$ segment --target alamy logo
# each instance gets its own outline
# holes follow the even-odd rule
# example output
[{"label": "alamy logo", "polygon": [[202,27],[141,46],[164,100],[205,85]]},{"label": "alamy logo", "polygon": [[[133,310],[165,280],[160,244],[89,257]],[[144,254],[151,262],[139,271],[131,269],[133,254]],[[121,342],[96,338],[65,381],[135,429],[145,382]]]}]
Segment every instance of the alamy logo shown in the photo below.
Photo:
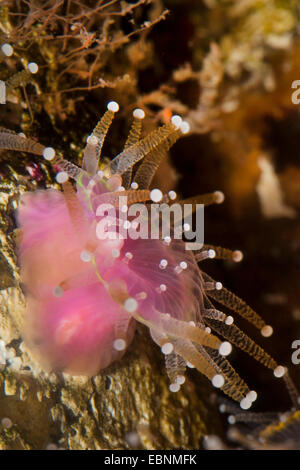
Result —
[{"label": "alamy logo", "polygon": [[4,81],[0,80],[0,104],[6,104],[6,86]]},{"label": "alamy logo", "polygon": [[295,349],[291,357],[291,360],[294,365],[298,365],[300,362],[300,340],[294,340],[291,347],[293,348],[291,349]]},{"label": "alamy logo", "polygon": [[300,104],[300,80],[294,80],[292,83],[291,88],[295,89],[295,90],[292,94],[291,99],[293,104],[297,105]]},{"label": "alamy logo", "polygon": [[[96,216],[100,218],[96,227],[96,234],[98,239],[120,240],[129,238],[133,240],[142,239],[161,239],[167,241],[173,239],[184,239],[186,242],[186,250],[197,250],[203,247],[204,239],[204,204],[186,204],[182,205],[177,203],[170,205],[164,203],[160,204],[152,204],[148,206],[142,203],[136,203],[128,206],[126,196],[119,196],[118,205],[107,203],[103,203],[98,206],[96,212]],[[192,229],[194,224],[195,230]]]}]

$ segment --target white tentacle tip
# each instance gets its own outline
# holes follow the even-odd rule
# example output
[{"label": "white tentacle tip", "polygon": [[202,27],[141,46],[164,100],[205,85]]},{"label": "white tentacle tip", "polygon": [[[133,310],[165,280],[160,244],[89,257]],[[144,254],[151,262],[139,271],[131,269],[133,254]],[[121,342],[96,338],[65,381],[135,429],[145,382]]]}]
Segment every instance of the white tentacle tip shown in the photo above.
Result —
[{"label": "white tentacle tip", "polygon": [[219,412],[223,414],[226,413],[226,409],[227,409],[225,404],[220,404],[219,408]]},{"label": "white tentacle tip", "polygon": [[137,119],[142,120],[145,118],[145,114],[144,110],[140,108],[136,108],[133,112],[133,117]]},{"label": "white tentacle tip", "polygon": [[185,377],[182,375],[178,375],[176,378],[176,383],[180,385],[183,385],[185,382]]},{"label": "white tentacle tip", "polygon": [[252,401],[248,398],[246,397],[242,399],[240,403],[240,407],[244,410],[246,410],[250,409],[252,405]]},{"label": "white tentacle tip", "polygon": [[186,121],[182,121],[181,125],[180,126],[181,132],[184,134],[186,134],[190,132],[190,124]]},{"label": "white tentacle tip", "polygon": [[28,69],[30,73],[35,74],[37,73],[39,69],[38,64],[34,62],[30,62],[29,64],[28,62]]},{"label": "white tentacle tip", "polygon": [[126,342],[125,340],[121,338],[118,338],[114,340],[113,345],[114,349],[118,351],[122,351],[126,349]]},{"label": "white tentacle tip", "polygon": [[168,355],[172,353],[174,349],[173,344],[169,342],[167,342],[162,345],[161,350],[164,355]]},{"label": "white tentacle tip", "polygon": [[265,325],[261,330],[261,335],[265,337],[269,337],[272,336],[273,332],[273,328],[269,325]]},{"label": "white tentacle tip", "polygon": [[64,183],[68,181],[69,177],[67,173],[63,171],[62,171],[58,173],[57,173],[56,177],[56,181],[60,184]]},{"label": "white tentacle tip", "polygon": [[157,189],[152,189],[150,193],[150,199],[154,202],[160,202],[162,200],[163,196],[161,190]]},{"label": "white tentacle tip", "polygon": [[99,141],[97,137],[94,135],[90,135],[86,138],[88,139],[86,140],[88,144],[96,146],[97,145]]},{"label": "white tentacle tip", "polygon": [[223,192],[221,191],[216,191],[214,192],[215,198],[215,202],[218,204],[220,204],[224,202],[225,198],[225,196]]},{"label": "white tentacle tip", "polygon": [[257,398],[257,392],[253,390],[251,390],[251,391],[247,393],[246,398],[247,399],[251,401],[252,402],[254,402]]},{"label": "white tentacle tip", "polygon": [[232,258],[234,262],[240,262],[242,261],[244,256],[242,252],[243,251],[237,250],[236,249],[233,253]]},{"label": "white tentacle tip", "polygon": [[286,368],[280,365],[278,366],[274,369],[273,373],[276,378],[280,378],[284,376],[285,375],[287,370],[286,369]]},{"label": "white tentacle tip", "polygon": [[90,262],[93,256],[93,254],[87,250],[82,250],[84,251],[81,251],[80,255],[80,259],[84,262]]},{"label": "white tentacle tip", "polygon": [[56,152],[55,151],[52,147],[45,147],[43,151],[43,155],[44,159],[48,160],[49,161],[53,160],[55,156]]},{"label": "white tentacle tip", "polygon": [[177,115],[173,115],[171,119],[172,124],[174,125],[176,129],[179,129],[180,128],[182,124],[182,120],[181,116]]},{"label": "white tentacle tip", "polygon": [[177,193],[174,191],[172,190],[168,192],[169,197],[171,200],[175,200],[177,197]]},{"label": "white tentacle tip", "polygon": [[113,249],[111,253],[113,258],[115,258],[115,259],[120,257],[120,250],[116,249]]},{"label": "white tentacle tip", "polygon": [[227,341],[226,341],[222,343],[219,348],[219,354],[223,356],[227,356],[231,353],[232,349],[232,345]]},{"label": "white tentacle tip", "polygon": [[4,417],[3,419],[2,417],[1,424],[4,428],[9,429],[13,426],[13,423],[11,419],[7,417]]},{"label": "white tentacle tip", "polygon": [[53,289],[53,296],[56,297],[60,297],[62,296],[64,291],[63,290],[60,286],[55,286]]},{"label": "white tentacle tip", "polygon": [[124,303],[124,308],[127,312],[132,313],[136,311],[138,307],[138,302],[133,298],[127,298]]},{"label": "white tentacle tip", "polygon": [[9,57],[13,54],[14,50],[12,46],[10,44],[6,43],[4,43],[3,45],[2,43],[1,49],[4,55],[8,57]]},{"label": "white tentacle tip", "polygon": [[112,112],[115,113],[119,111],[119,104],[115,101],[110,101],[107,105],[107,109]]},{"label": "white tentacle tip", "polygon": [[195,367],[192,363],[188,362],[186,363],[187,367],[191,368],[195,368]]},{"label": "white tentacle tip", "polygon": [[230,424],[232,425],[236,423],[236,417],[235,419],[234,415],[229,415],[227,419],[229,424]]},{"label": "white tentacle tip", "polygon": [[169,390],[173,393],[175,393],[179,391],[180,389],[180,384],[178,383],[172,383],[171,385],[170,383]]},{"label": "white tentacle tip", "polygon": [[212,385],[216,388],[220,388],[224,386],[225,380],[223,376],[219,374],[216,374],[212,379]]}]

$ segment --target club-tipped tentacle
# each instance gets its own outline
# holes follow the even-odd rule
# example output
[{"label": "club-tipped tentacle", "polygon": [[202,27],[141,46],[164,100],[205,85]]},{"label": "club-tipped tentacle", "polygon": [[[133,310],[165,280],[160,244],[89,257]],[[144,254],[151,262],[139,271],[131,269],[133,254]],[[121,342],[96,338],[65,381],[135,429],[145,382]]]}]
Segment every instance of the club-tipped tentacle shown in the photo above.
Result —
[{"label": "club-tipped tentacle", "polygon": [[[142,128],[142,121],[146,115],[142,109],[135,109],[133,112],[133,122],[127,139],[124,148],[124,150],[132,146],[136,145],[139,141],[141,136]],[[132,166],[126,171],[122,175],[123,186],[127,189],[129,189],[132,178]]]},{"label": "club-tipped tentacle", "polygon": [[225,321],[227,317],[224,313],[216,309],[206,309],[203,315],[205,319],[206,318],[209,318],[220,321]]},{"label": "club-tipped tentacle", "polygon": [[128,331],[133,320],[131,316],[123,311],[122,313],[120,310],[120,314],[117,321],[115,325],[115,330],[114,334],[115,334],[114,348],[119,351],[122,351],[126,349],[127,345]]},{"label": "club-tipped tentacle", "polygon": [[178,337],[173,343],[175,352],[179,355],[188,363],[194,367],[209,379],[215,387],[219,388],[232,398],[240,402],[246,397],[250,390],[246,384],[238,375],[226,360],[215,351],[212,358],[207,351],[203,347],[196,345],[189,341]]},{"label": "club-tipped tentacle", "polygon": [[[226,288],[222,287],[221,289],[213,289],[207,290],[207,295],[228,308],[237,313],[248,321],[261,331],[264,336],[268,336],[267,334],[270,328],[260,316],[249,306],[241,299]],[[216,284],[212,278],[206,274],[202,273],[205,282],[212,283]]]},{"label": "club-tipped tentacle", "polygon": [[172,354],[165,355],[165,364],[168,376],[171,382],[171,383],[175,383],[178,379],[178,377],[183,377],[185,373],[186,369],[186,361],[179,355],[175,353],[170,353]]},{"label": "club-tipped tentacle", "polygon": [[[174,216],[174,225],[177,225],[182,222],[188,217],[195,213],[198,209],[198,206],[201,205],[207,206],[213,204],[219,204],[223,202],[224,198],[224,194],[220,191],[214,191],[216,192],[204,194],[182,200],[177,200],[176,206],[181,206],[182,210],[181,209],[181,214],[177,215],[177,212]],[[183,216],[183,212],[184,214],[184,219]]]},{"label": "club-tipped tentacle", "polygon": [[165,125],[154,131],[147,136],[138,143],[126,149],[117,156],[107,165],[107,169],[113,174],[115,173],[122,174],[147,155],[156,148],[169,137],[171,133],[177,132],[177,128],[171,123]]},{"label": "club-tipped tentacle", "polygon": [[56,165],[60,170],[61,172],[65,172],[68,176],[69,177],[76,181],[78,181],[80,177],[84,175],[88,176],[86,172],[76,165],[66,160],[59,156],[57,156],[53,159],[52,163]]},{"label": "club-tipped tentacle", "polygon": [[0,149],[19,151],[23,152],[30,153],[41,156],[44,156],[45,159],[51,161],[51,163],[57,165],[60,169],[62,171],[66,172],[68,176],[75,180],[77,180],[80,174],[85,173],[81,168],[57,155],[55,155],[55,151],[50,147],[46,147],[32,139],[17,134],[13,131],[1,128],[0,131]]},{"label": "club-tipped tentacle", "polygon": [[222,356],[215,350],[207,348],[207,352],[211,358],[211,359],[219,368],[221,374],[225,377],[225,382],[222,388],[221,387],[222,391],[236,401],[241,402],[250,391],[247,385],[231,365],[227,359]]},{"label": "club-tipped tentacle", "polygon": [[124,150],[129,148],[132,146],[136,145],[140,140],[142,129],[142,122],[145,116],[144,110],[140,109],[135,109],[133,112],[133,120],[131,128],[126,141],[125,143]]},{"label": "club-tipped tentacle", "polygon": [[135,181],[141,189],[149,187],[156,172],[163,159],[164,159],[168,151],[171,147],[178,139],[181,135],[181,130],[178,129],[177,131],[171,134],[165,141],[146,156],[143,160],[140,166],[136,172],[134,178]]},{"label": "club-tipped tentacle", "polygon": [[71,183],[67,182],[69,181],[63,183],[63,192],[69,214],[71,221],[78,236],[82,244],[87,242],[86,238],[87,228],[88,222],[83,210],[82,206],[79,201],[77,197],[76,193]]},{"label": "club-tipped tentacle", "polygon": [[173,341],[174,348],[176,353],[182,357],[187,363],[191,363],[196,369],[204,375],[211,381],[212,381],[214,377],[218,374],[218,368],[204,357],[197,349],[194,344],[190,341],[186,339],[182,338],[178,338]]},{"label": "club-tipped tentacle", "polygon": [[194,322],[187,322],[176,319],[167,314],[165,314],[155,311],[152,318],[153,322],[153,330],[157,329],[160,333],[164,333],[170,338],[184,338],[196,343],[213,348],[214,349],[219,349],[222,343],[220,339],[213,335],[208,333],[204,330],[200,328],[195,326]]},{"label": "club-tipped tentacle", "polygon": [[34,140],[20,135],[18,135],[9,130],[4,129],[0,129],[0,149],[11,150],[26,152],[42,156],[44,151],[46,147],[40,144]]},{"label": "club-tipped tentacle", "polygon": [[204,244],[201,250],[197,250],[194,254],[197,261],[201,261],[209,258],[214,259],[212,258],[218,259],[231,260],[235,262],[240,262],[243,258],[243,253],[239,250],[232,250],[217,246]]},{"label": "club-tipped tentacle", "polygon": [[223,202],[224,198],[224,194],[220,191],[215,191],[215,192],[204,194],[178,201],[179,204],[183,206],[187,204],[189,204],[193,206],[193,211],[197,210],[196,209],[196,204],[201,204],[207,206],[213,204],[219,204]]},{"label": "club-tipped tentacle", "polygon": [[109,193],[105,193],[95,198],[95,202],[98,207],[101,204],[110,204],[114,206],[119,206],[120,202],[120,198],[124,197],[128,198],[126,200],[127,205],[129,206],[135,203],[139,203],[147,201],[150,201],[150,190],[136,190],[138,191],[129,190],[127,191],[118,191]]},{"label": "club-tipped tentacle", "polygon": [[115,112],[117,112],[119,108],[118,104],[115,102],[109,102],[107,106],[107,110],[100,120],[87,140],[87,144],[84,151],[83,163],[82,167],[91,176],[95,175],[98,169],[99,160],[104,140],[114,117]]},{"label": "club-tipped tentacle", "polygon": [[159,330],[158,329],[150,328],[150,334],[154,342],[160,347],[162,352],[165,356],[165,363],[167,371],[168,376],[171,382],[171,384],[175,384],[178,376],[183,376],[186,368],[186,363],[184,359],[180,356],[174,352],[174,345],[170,341],[167,335]]},{"label": "club-tipped tentacle", "polygon": [[295,385],[288,372],[288,370],[286,370],[285,375],[284,373],[283,379],[285,383],[287,389],[292,403],[295,408],[298,409],[299,409],[300,405],[299,398],[299,393]]},{"label": "club-tipped tentacle", "polygon": [[206,317],[206,323],[215,331],[232,343],[256,359],[256,360],[274,371],[278,366],[275,360],[267,353],[257,344],[244,333],[234,324],[228,325],[224,322],[220,322]]}]

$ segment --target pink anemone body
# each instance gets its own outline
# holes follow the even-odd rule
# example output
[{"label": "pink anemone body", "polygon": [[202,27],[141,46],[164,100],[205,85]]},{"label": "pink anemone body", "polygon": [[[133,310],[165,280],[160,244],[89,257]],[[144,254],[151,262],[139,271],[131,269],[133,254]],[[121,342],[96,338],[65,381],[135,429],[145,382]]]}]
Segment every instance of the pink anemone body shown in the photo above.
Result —
[{"label": "pink anemone body", "polygon": [[[155,329],[155,324],[161,321],[161,315],[168,314],[179,320],[195,320],[199,313],[199,301],[195,302],[195,295],[199,296],[199,288],[193,280],[193,274],[197,265],[184,249],[184,243],[180,240],[173,240],[170,246],[161,240],[141,239],[99,240],[96,235],[96,226],[100,219],[96,215],[97,199],[116,186],[113,176],[108,187],[104,180],[97,181],[86,197],[87,180],[84,187],[77,186],[76,205],[83,210],[78,224],[69,209],[64,193],[57,190],[39,191],[25,195],[18,213],[18,220],[22,235],[19,251],[22,278],[27,291],[28,307],[25,335],[33,350],[37,352],[43,365],[50,370],[62,370],[75,375],[82,374],[91,376],[121,357],[133,338],[135,319],[124,307],[124,298],[136,298],[140,319]],[[196,267],[185,272],[176,273],[175,269],[183,259]],[[126,347],[120,349],[115,347],[115,339],[124,339]],[[93,263],[82,258],[85,252],[92,253]],[[167,260],[167,266],[162,269],[160,260]],[[119,256],[112,254],[117,251]]]}]

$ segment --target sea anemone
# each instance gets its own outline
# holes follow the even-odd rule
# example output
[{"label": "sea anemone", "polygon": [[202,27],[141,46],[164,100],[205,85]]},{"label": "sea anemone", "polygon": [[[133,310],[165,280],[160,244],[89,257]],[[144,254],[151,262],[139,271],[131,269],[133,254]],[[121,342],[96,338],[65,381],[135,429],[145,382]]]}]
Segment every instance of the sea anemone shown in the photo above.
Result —
[{"label": "sea anemone", "polygon": [[[275,377],[284,377],[295,403],[297,395],[286,369],[280,365],[256,343],[236,326],[232,317],[215,308],[212,299],[239,314],[260,330],[263,337],[271,336],[273,329],[242,300],[200,270],[198,263],[205,259],[217,258],[241,261],[243,253],[205,244],[196,250],[187,249],[184,236],[176,237],[176,228],[181,227],[181,232],[188,229],[181,219],[173,222],[168,236],[154,238],[141,236],[142,228],[148,229],[147,216],[154,203],[162,202],[165,208],[175,201],[181,207],[188,205],[191,213],[196,211],[198,206],[223,202],[224,196],[220,191],[180,201],[173,190],[164,195],[159,189],[149,189],[154,175],[167,151],[190,127],[176,115],[169,122],[141,139],[144,110],[138,109],[133,112],[133,123],[123,151],[107,164],[99,163],[102,146],[112,120],[119,107],[116,102],[109,102],[105,113],[87,140],[81,168],[66,160],[51,147],[46,147],[33,140],[6,130],[0,130],[0,148],[28,152],[42,156],[60,170],[55,177],[63,190],[51,189],[26,193],[22,199],[17,217],[22,236],[18,249],[22,280],[26,289],[28,306],[25,321],[24,338],[48,370],[65,371],[71,374],[92,376],[123,356],[133,337],[136,321],[148,326],[152,338],[164,354],[167,371],[171,381],[170,390],[176,393],[184,382],[186,366],[194,367],[208,378],[214,385],[239,403],[243,409],[249,409],[256,398],[256,392],[251,390],[226,359],[234,344],[273,371]],[[145,209],[142,216],[133,216],[130,210],[137,203]],[[126,237],[123,233],[133,227],[140,236]],[[114,215],[110,219],[106,214],[114,208]],[[226,342],[211,333],[212,329]],[[69,177],[75,181],[75,187],[70,183]]]}]

